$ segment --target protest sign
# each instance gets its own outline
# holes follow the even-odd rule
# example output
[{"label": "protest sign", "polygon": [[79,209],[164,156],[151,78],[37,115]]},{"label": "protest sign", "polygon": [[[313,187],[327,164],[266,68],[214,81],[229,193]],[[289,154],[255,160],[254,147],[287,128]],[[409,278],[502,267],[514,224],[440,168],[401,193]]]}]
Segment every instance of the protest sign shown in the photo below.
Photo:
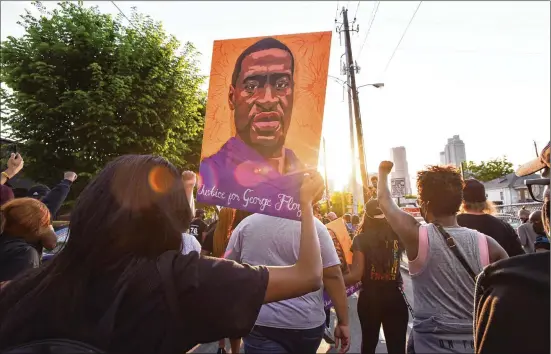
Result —
[{"label": "protest sign", "polygon": [[198,185],[197,200],[201,202],[296,220],[300,220],[299,191],[305,170],[316,169],[321,135],[331,37],[331,32],[312,33],[214,41],[214,44]]},{"label": "protest sign", "polygon": [[[330,233],[337,241],[336,247],[340,247],[344,255],[346,263],[350,266],[352,263],[353,258],[352,247],[352,241],[350,237],[344,221],[342,218],[339,218],[325,225]],[[347,297],[351,295],[359,290],[361,286],[361,282],[353,285],[346,288]],[[331,300],[326,292],[324,290],[324,304],[325,308],[329,308],[333,305]]]},{"label": "protest sign", "polygon": [[344,221],[342,218],[339,218],[325,225],[328,230],[333,232],[339,242],[345,257],[347,264],[352,264],[352,253],[351,249],[352,245],[352,241],[350,237]]}]

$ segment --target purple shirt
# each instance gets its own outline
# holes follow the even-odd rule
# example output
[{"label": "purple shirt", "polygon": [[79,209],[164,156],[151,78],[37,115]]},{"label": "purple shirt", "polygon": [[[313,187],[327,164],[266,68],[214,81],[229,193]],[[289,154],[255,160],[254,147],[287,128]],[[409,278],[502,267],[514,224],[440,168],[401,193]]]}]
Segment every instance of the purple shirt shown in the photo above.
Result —
[{"label": "purple shirt", "polygon": [[266,159],[253,149],[237,138],[233,137],[228,140],[217,153],[201,161],[199,173],[200,173],[197,196],[199,202],[218,205],[242,210],[295,220],[300,220],[299,192],[302,183],[303,173],[297,172],[304,168],[294,153],[288,149],[284,149],[284,170],[286,174],[282,175],[268,163]]}]

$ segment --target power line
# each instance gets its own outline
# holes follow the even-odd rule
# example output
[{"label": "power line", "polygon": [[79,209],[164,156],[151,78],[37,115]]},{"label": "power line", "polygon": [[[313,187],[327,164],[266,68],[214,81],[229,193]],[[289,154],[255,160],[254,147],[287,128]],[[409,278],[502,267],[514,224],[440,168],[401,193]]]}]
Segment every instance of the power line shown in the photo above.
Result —
[{"label": "power line", "polygon": [[338,15],[339,5],[339,1],[337,1],[337,4],[335,16],[335,22],[337,21]]},{"label": "power line", "polygon": [[129,22],[131,26],[135,28],[137,31],[137,29],[134,25],[132,21],[126,16],[122,10],[118,7],[114,1],[111,1],[111,2],[118,10],[121,15]]},{"label": "power line", "polygon": [[372,11],[371,21],[370,23],[363,42],[361,46],[359,52],[358,50],[357,61],[360,57],[360,55],[367,41],[368,36],[375,19],[380,3],[380,1],[377,1],[377,3],[374,7]]},{"label": "power line", "polygon": [[360,4],[360,2],[359,0],[357,6],[354,16],[354,20],[356,20],[356,15],[357,15]]},{"label": "power line", "polygon": [[397,50],[406,34],[421,5],[423,1],[421,0],[418,5],[410,20],[401,37],[390,58],[385,68],[384,72],[386,72]]}]

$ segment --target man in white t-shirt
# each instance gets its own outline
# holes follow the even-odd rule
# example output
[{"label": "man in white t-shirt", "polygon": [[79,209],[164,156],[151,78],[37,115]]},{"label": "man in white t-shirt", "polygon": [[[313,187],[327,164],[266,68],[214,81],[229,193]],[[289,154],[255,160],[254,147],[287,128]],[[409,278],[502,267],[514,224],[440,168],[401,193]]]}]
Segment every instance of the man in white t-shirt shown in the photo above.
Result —
[{"label": "man in white t-shirt", "polygon": [[[244,340],[245,353],[272,353],[276,352],[299,353],[316,353],[321,342],[325,327],[325,317],[323,295],[323,289],[300,297],[263,305],[252,332]],[[301,233],[301,222],[259,214],[253,214],[242,221],[232,233],[226,252],[226,258],[251,265],[290,266],[296,263],[298,257]],[[349,348],[348,306],[345,287],[340,267],[340,262],[331,237],[326,228],[319,220],[315,219],[316,230],[319,238],[323,268],[323,277],[324,287],[335,306],[338,322],[335,329],[335,338],[338,346],[340,340],[345,353]]]}]

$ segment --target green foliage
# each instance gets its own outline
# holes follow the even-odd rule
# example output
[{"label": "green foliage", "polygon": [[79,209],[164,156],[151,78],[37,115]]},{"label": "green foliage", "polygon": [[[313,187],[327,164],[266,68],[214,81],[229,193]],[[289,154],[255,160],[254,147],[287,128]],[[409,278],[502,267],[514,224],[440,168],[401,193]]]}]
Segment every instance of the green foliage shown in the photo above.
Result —
[{"label": "green foliage", "polygon": [[84,183],[110,160],[122,154],[155,154],[164,156],[180,168],[198,168],[201,136],[204,124],[204,105],[206,98],[200,87],[204,79],[199,73],[196,50],[191,43],[181,45],[174,37],[166,34],[160,23],[138,13],[133,9],[130,26],[124,26],[122,18],[100,13],[97,7],[87,8],[78,3],[60,2],[58,7],[49,13],[40,2],[33,3],[42,14],[36,18],[28,10],[18,23],[27,30],[21,38],[8,37],[2,44],[1,80],[12,92],[2,89],[2,112],[1,123],[11,128],[10,137],[25,144],[21,148],[25,161],[25,175],[45,183],[53,183],[60,180],[65,170],[73,170],[79,174],[79,182]]},{"label": "green foliage", "polygon": [[465,178],[472,177],[478,179],[479,181],[486,182],[506,175],[514,172],[512,163],[508,161],[506,157],[502,157],[501,159],[495,159],[487,161],[482,161],[479,163],[474,163],[473,161],[469,161],[464,164]]},{"label": "green foliage", "polygon": [[[339,218],[340,217],[349,211],[345,206],[348,204],[345,198],[352,198],[352,193],[336,191],[331,194],[330,203],[331,201],[331,211],[335,212]],[[323,216],[328,212],[327,209],[327,201],[321,201],[320,204],[321,208],[320,209]],[[362,209],[360,206],[360,211]]]}]

